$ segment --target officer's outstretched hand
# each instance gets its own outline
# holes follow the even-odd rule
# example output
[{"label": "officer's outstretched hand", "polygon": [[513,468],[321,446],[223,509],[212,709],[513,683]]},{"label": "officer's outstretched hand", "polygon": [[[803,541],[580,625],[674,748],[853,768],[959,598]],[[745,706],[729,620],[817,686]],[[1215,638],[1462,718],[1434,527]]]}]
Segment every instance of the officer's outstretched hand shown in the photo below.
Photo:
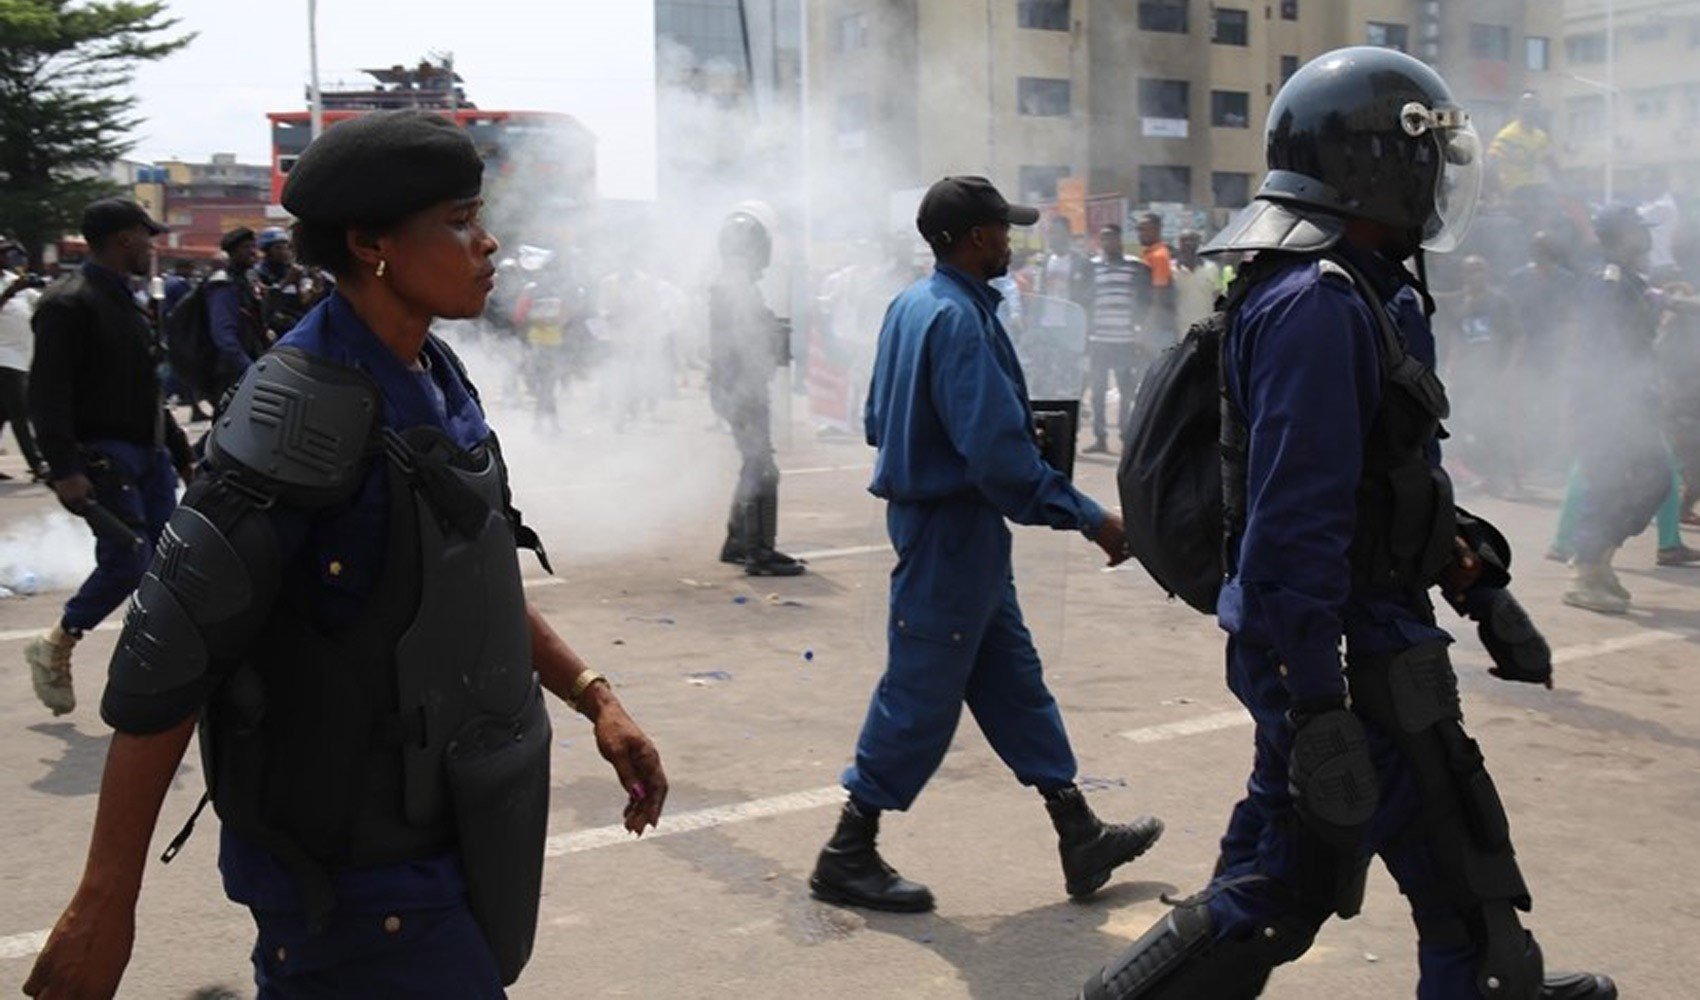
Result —
[{"label": "officer's outstretched hand", "polygon": [[126,900],[94,893],[81,886],[53,929],[22,989],[23,994],[43,1000],[107,1000],[115,995],[132,952],[135,931],[134,898]]},{"label": "officer's outstretched hand", "polygon": [[630,717],[607,685],[592,685],[586,693],[597,692],[598,702],[591,710],[597,747],[602,756],[613,766],[629,799],[624,812],[624,826],[631,832],[641,836],[644,829],[658,825],[668,791],[668,786],[658,750],[647,736]]},{"label": "officer's outstretched hand", "polygon": [[1096,535],[1092,539],[1104,552],[1108,558],[1108,566],[1112,567],[1120,565],[1130,557],[1124,521],[1120,514],[1112,511],[1106,511],[1104,521]]}]

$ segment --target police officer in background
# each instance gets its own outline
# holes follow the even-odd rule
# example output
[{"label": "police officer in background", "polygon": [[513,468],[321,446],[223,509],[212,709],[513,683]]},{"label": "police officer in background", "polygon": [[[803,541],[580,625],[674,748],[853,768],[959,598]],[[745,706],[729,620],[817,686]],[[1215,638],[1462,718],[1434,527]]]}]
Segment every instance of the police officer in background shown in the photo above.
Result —
[{"label": "police officer in background", "polygon": [[84,211],[81,229],[90,251],[89,260],[43,293],[30,320],[35,342],[28,383],[29,416],[49,468],[49,484],[65,509],[86,517],[96,505],[121,522],[120,530],[96,532],[95,569],[66,603],[59,623],[24,647],[37,697],[57,716],[72,711],[76,703],[71,673],[75,645],[129,597],[147,569],[153,547],[176,504],[179,479],[189,476],[190,453],[187,439],[164,404],[153,323],[132,294],[131,278],[150,273],[154,237],[168,231],[133,201],[113,198],[93,202]]},{"label": "police officer in background", "polygon": [[1518,916],[1531,902],[1509,840],[1508,821],[1476,745],[1463,730],[1457,683],[1427,592],[1437,583],[1461,600],[1487,579],[1477,558],[1464,554],[1449,482],[1438,464],[1437,433],[1447,402],[1437,377],[1426,289],[1403,265],[1423,250],[1453,250],[1475,211],[1482,152],[1466,115],[1434,70],[1401,52],[1355,47],[1320,56],[1289,79],[1270,109],[1266,138],[1270,171],[1255,201],[1207,249],[1220,253],[1257,252],[1240,280],[1254,282],[1231,318],[1221,351],[1224,382],[1224,498],[1229,517],[1229,573],[1217,610],[1226,632],[1228,684],[1256,721],[1256,755],[1246,797],[1234,808],[1212,881],[1203,892],[1179,902],[1122,955],[1087,981],[1082,997],[1239,1000],[1260,995],[1273,969],[1304,954],[1327,918],[1357,914],[1371,857],[1378,854],[1410,904],[1418,935],[1419,999],[1615,998],[1612,982],[1594,975],[1545,976],[1541,950]]},{"label": "police officer in background", "polygon": [[271,342],[265,329],[261,301],[254,287],[251,272],[257,259],[256,234],[248,227],[238,227],[222,235],[220,246],[229,259],[226,265],[206,279],[205,290],[208,332],[214,349],[213,379],[207,398],[216,406],[231,386],[235,385],[255,359],[267,350]]},{"label": "police officer in background", "polygon": [[899,561],[892,575],[887,668],[875,690],[851,765],[842,776],[850,797],[810,879],[812,893],[825,901],[880,910],[915,912],[934,908],[928,888],[903,878],[881,859],[875,844],[881,811],[908,809],[944,758],[965,702],[990,743],[1021,782],[1041,792],[1057,832],[1066,891],[1077,898],[1092,894],[1109,879],[1113,869],[1145,852],[1163,832],[1160,821],[1146,816],[1127,826],[1105,824],[1094,815],[1075,783],[1076,761],[1015,594],[1007,520],[1081,533],[1101,547],[1114,565],[1128,558],[1122,517],[1104,510],[1043,461],[1035,441],[1025,381],[1011,341],[995,315],[999,296],[987,282],[1008,272],[1011,226],[1037,222],[1036,209],[1009,204],[985,177],[948,177],[934,184],[920,203],[917,226],[938,260],[935,272],[902,292],[888,310],[880,337],[865,421],[868,443],[879,448],[870,492],[888,502],[887,525]]},{"label": "police officer in background", "polygon": [[282,193],[306,257],[336,274],[340,287],[245,375],[208,438],[206,464],[172,520],[115,648],[101,714],[113,728],[84,877],[23,988],[31,996],[111,997],[128,961],[148,840],[197,720],[211,799],[222,822],[220,866],[228,896],[252,910],[259,937],[252,955],[260,998],[498,998],[529,957],[539,898],[549,787],[550,724],[538,685],[586,716],[629,797],[624,825],[635,834],[658,821],[668,789],[657,753],[601,677],[576,656],[523,594],[516,545],[537,546],[510,504],[505,467],[472,385],[452,352],[429,331],[434,318],[477,317],[490,290],[496,242],[480,223],[482,159],[464,131],[440,116],[407,111],[372,113],[331,127],[301,155]]},{"label": "police officer in background", "polygon": [[261,260],[252,269],[253,284],[259,303],[265,337],[268,343],[276,340],[289,332],[324,292],[311,274],[296,261],[293,245],[286,231],[279,227],[269,227],[259,232],[256,241]]},{"label": "police officer in background", "polygon": [[772,233],[755,206],[735,210],[723,221],[718,238],[721,268],[709,291],[709,393],[714,412],[729,423],[742,462],[720,558],[721,562],[742,565],[751,576],[796,576],[806,571],[802,562],[776,550],[779,472],[774,456],[770,394],[775,369],[789,365],[791,325],[768,309],[757,282],[772,261]]}]

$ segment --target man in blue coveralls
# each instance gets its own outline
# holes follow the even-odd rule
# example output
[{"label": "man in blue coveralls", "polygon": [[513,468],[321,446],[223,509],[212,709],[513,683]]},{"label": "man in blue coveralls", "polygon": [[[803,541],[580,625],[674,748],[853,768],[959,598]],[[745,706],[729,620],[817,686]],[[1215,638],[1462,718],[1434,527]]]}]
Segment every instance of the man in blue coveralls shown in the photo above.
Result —
[{"label": "man in blue coveralls", "polygon": [[928,888],[902,878],[880,858],[875,846],[880,811],[907,809],[942,761],[966,701],[990,743],[1022,783],[1040,790],[1057,829],[1066,888],[1071,896],[1088,896],[1106,882],[1114,868],[1144,853],[1161,835],[1162,823],[1147,816],[1127,826],[1102,824],[1075,785],[1076,761],[1017,602],[1011,568],[1011,536],[1004,520],[1081,532],[1102,547],[1113,566],[1128,558],[1121,516],[1105,511],[1040,458],[1023,374],[1007,334],[995,316],[999,296],[987,282],[1008,272],[1010,225],[1032,225],[1040,216],[1034,208],[1010,205],[984,177],[948,177],[933,185],[921,202],[916,224],[938,259],[936,270],[901,293],[886,312],[865,417],[868,443],[879,449],[871,492],[888,502],[887,527],[899,561],[892,575],[888,666],[874,693],[852,765],[842,777],[850,798],[810,880],[813,895],[828,902],[902,912],[929,911],[935,903]]},{"label": "man in blue coveralls", "polygon": [[1209,888],[1177,904],[1125,953],[1086,982],[1084,999],[1238,1000],[1260,995],[1273,969],[1304,954],[1328,916],[1357,914],[1370,858],[1378,854],[1408,900],[1417,929],[1421,1000],[1600,1000],[1617,996],[1611,980],[1593,975],[1545,976],[1540,948],[1518,918],[1531,902],[1512,850],[1506,816],[1477,745],[1463,730],[1457,683],[1427,592],[1437,583],[1463,605],[1488,584],[1478,560],[1466,554],[1436,440],[1447,403],[1437,377],[1428,293],[1402,264],[1422,251],[1455,249],[1474,211],[1482,152],[1465,112],[1433,69],[1401,52],[1356,47],[1324,55],[1294,74],[1271,108],[1266,140],[1270,172],[1257,198],[1205,252],[1253,252],[1221,349],[1225,402],[1222,456],[1229,559],[1217,612],[1227,639],[1227,681],[1256,723],[1254,766],[1245,798],[1234,808]]}]

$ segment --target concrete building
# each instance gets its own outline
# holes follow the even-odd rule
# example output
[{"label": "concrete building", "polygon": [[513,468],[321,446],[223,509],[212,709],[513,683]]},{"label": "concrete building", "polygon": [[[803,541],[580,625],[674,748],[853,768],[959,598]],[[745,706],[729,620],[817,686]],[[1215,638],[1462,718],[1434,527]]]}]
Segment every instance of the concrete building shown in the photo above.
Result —
[{"label": "concrete building", "polygon": [[1700,0],[1566,0],[1563,33],[1563,71],[1558,79],[1562,105],[1552,108],[1561,162],[1572,182],[1592,199],[1657,197],[1669,187],[1685,195],[1700,193],[1700,69]]},{"label": "concrete building", "polygon": [[1011,195],[1046,203],[1121,194],[1132,204],[1186,203],[1212,212],[1219,221],[1253,194],[1263,171],[1261,127],[1278,86],[1303,62],[1331,48],[1374,43],[1406,50],[1440,67],[1488,137],[1507,119],[1521,90],[1550,88],[1562,22],[1561,5],[1537,0],[1114,0],[990,0],[984,3],[927,3],[916,0],[823,0],[809,4],[808,67],[811,149],[817,216],[834,216],[868,204],[869,192],[911,189],[949,172],[987,173]]}]

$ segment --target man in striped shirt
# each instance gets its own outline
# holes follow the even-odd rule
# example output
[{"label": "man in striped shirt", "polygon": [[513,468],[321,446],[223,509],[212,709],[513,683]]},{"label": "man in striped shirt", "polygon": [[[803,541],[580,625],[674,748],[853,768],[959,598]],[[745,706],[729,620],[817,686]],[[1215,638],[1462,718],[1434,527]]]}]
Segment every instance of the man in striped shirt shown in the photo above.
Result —
[{"label": "man in striped shirt", "polygon": [[1091,402],[1094,442],[1084,450],[1090,454],[1108,453],[1107,432],[1107,391],[1111,372],[1115,375],[1119,396],[1117,428],[1123,428],[1136,386],[1136,379],[1152,356],[1140,340],[1140,325],[1150,306],[1152,287],[1150,269],[1139,260],[1124,255],[1122,227],[1112,224],[1104,226],[1098,234],[1101,255],[1095,259],[1094,297],[1088,340]]}]

